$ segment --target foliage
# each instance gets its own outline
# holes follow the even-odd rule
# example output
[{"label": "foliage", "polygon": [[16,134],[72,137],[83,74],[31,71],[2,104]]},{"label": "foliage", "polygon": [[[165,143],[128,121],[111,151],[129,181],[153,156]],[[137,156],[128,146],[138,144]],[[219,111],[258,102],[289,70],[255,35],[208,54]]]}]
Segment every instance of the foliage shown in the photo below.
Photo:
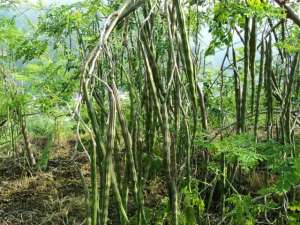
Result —
[{"label": "foliage", "polygon": [[232,45],[233,37],[233,31],[239,27],[243,27],[245,22],[245,16],[256,16],[260,20],[269,17],[282,18],[282,12],[280,8],[274,7],[267,3],[259,0],[248,0],[246,6],[243,2],[227,1],[223,1],[214,5],[213,12],[213,19],[209,20],[210,32],[213,38],[208,47],[205,53],[206,56],[210,55],[215,53],[215,49],[222,47],[223,45],[228,46]]},{"label": "foliage", "polygon": [[190,191],[188,186],[184,186],[180,191],[182,193],[183,197],[183,205],[182,214],[180,214],[180,224],[184,224],[188,225],[197,224],[197,221],[201,220],[200,215],[203,215],[205,208],[205,204],[203,200],[199,195],[199,191],[198,189],[199,183],[197,180],[193,180],[192,185]]},{"label": "foliage", "polygon": [[45,116],[35,116],[28,119],[28,129],[31,134],[37,137],[46,137],[50,136],[53,132],[55,128],[55,125],[53,119],[50,118]]},{"label": "foliage", "polygon": [[278,41],[276,44],[277,47],[286,51],[290,53],[296,53],[300,51],[300,46],[297,40],[299,40],[300,34],[300,29],[297,27],[293,27],[290,32],[290,34],[288,37],[281,41]]},{"label": "foliage", "polygon": [[27,62],[36,58],[40,57],[46,50],[48,46],[48,43],[45,41],[34,39],[33,38],[31,39],[28,38],[21,42],[17,48],[16,53],[16,58],[18,59],[22,59],[26,62]]},{"label": "foliage", "polygon": [[40,170],[46,170],[48,166],[48,163],[50,155],[51,148],[53,147],[53,139],[52,134],[48,136],[47,137],[47,143],[42,150],[42,152],[40,158],[38,160],[36,167]]},{"label": "foliage", "polygon": [[270,187],[260,190],[260,193],[264,194],[268,193],[272,193],[283,194],[288,192],[289,190],[300,182],[300,157],[295,157],[297,158],[288,158],[283,161],[282,161],[275,166],[271,171],[275,174],[277,174],[278,178],[275,184]]},{"label": "foliage", "polygon": [[4,44],[4,46],[10,49],[12,49],[17,46],[19,42],[23,39],[23,34],[20,30],[16,28],[16,22],[15,18],[0,17],[0,41],[2,48]]},{"label": "foliage", "polygon": [[263,212],[269,208],[270,208],[274,207],[274,203],[272,202],[267,203],[266,205],[257,203],[253,201],[252,197],[249,195],[243,195],[235,194],[226,199],[227,202],[233,207],[228,213],[232,219],[230,224],[243,225],[243,224],[252,225],[256,224],[256,218]]},{"label": "foliage", "polygon": [[288,207],[289,210],[291,211],[288,216],[288,220],[289,224],[294,225],[298,224],[300,220],[300,203],[298,202],[291,202]]},{"label": "foliage", "polygon": [[238,162],[243,170],[248,171],[254,168],[257,164],[265,159],[264,155],[261,154],[257,152],[256,148],[256,144],[253,136],[246,134],[242,134],[244,135],[232,136],[228,137],[223,139],[223,140],[213,143],[212,148],[214,152],[218,155],[224,153],[227,161],[230,163]]}]

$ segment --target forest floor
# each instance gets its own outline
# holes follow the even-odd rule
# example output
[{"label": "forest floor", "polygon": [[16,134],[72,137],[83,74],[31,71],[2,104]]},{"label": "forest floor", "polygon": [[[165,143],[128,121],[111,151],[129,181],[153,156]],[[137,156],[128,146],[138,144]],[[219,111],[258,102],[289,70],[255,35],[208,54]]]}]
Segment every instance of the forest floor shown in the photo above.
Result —
[{"label": "forest floor", "polygon": [[[53,147],[50,152],[47,170],[30,172],[30,170],[23,168],[24,162],[19,162],[25,157],[4,157],[0,155],[0,225],[78,225],[85,224],[86,209],[85,192],[83,187],[82,178],[84,177],[86,185],[90,185],[90,178],[89,163],[87,157],[79,154],[74,157],[75,145],[75,140],[70,140]],[[166,194],[163,182],[158,179],[154,179],[145,188],[145,206],[152,208],[156,208],[160,204],[161,200]],[[109,210],[110,218],[114,219],[109,221],[109,225],[114,225],[118,224],[118,216],[116,213],[116,204],[113,203]],[[129,216],[133,216],[132,214],[135,210],[135,205],[130,195],[128,206],[128,210]],[[43,149],[47,143],[37,143],[44,140],[33,141],[34,149]],[[78,169],[81,168],[81,176]]]},{"label": "forest floor", "polygon": [[89,168],[87,158],[81,157],[72,162],[70,159],[74,149],[74,143],[71,141],[54,147],[51,151],[48,167],[45,171],[30,172],[20,166],[19,159],[9,158],[0,158],[0,225],[46,225],[51,224],[55,225],[64,224],[84,224],[85,212],[85,199],[84,191],[78,167],[81,167],[82,175],[88,179],[89,175]]},{"label": "forest floor", "polygon": [[[20,161],[25,157],[5,157],[0,155],[0,225],[76,225],[85,224],[86,209],[85,194],[82,181],[83,176],[87,185],[89,185],[90,174],[89,169],[89,163],[86,156],[78,154],[74,158],[75,145],[75,141],[71,139],[54,146],[51,150],[47,169],[43,171],[34,170],[34,172],[22,167],[25,163]],[[164,182],[158,179],[153,179],[145,187],[145,206],[152,209],[157,208],[163,198],[167,194]],[[263,183],[262,178],[265,176],[258,171],[256,173],[252,173],[242,186],[246,188],[244,192],[249,193],[260,188]],[[116,213],[116,204],[113,203],[110,209],[110,218],[114,218],[114,221],[109,221],[110,225],[117,225],[118,216]],[[135,204],[131,201],[133,196],[129,196],[128,212],[130,217],[135,210]],[[43,149],[46,144],[39,140],[33,142],[35,149]],[[300,135],[296,135],[296,146],[300,146]],[[81,176],[80,173],[78,167],[81,171]]]}]

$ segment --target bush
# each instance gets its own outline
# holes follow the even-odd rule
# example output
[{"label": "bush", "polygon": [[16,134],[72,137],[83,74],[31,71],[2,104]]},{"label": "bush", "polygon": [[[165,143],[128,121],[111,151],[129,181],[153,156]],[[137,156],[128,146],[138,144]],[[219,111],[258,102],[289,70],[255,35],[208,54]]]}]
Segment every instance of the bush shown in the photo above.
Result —
[{"label": "bush", "polygon": [[27,125],[30,135],[37,137],[43,137],[51,135],[53,132],[55,127],[55,123],[54,120],[46,116],[42,116],[38,115],[38,116],[29,117],[27,121]]}]

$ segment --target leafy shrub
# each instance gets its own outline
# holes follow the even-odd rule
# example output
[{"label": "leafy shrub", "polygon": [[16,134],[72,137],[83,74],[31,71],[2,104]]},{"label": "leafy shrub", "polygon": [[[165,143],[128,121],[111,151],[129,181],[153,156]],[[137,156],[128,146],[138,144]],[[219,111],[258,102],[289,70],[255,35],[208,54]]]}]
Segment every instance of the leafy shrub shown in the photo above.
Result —
[{"label": "leafy shrub", "polygon": [[55,124],[53,119],[48,118],[50,117],[42,116],[35,116],[30,118],[29,117],[27,124],[29,133],[34,136],[41,137],[46,137],[53,133]]},{"label": "leafy shrub", "polygon": [[274,193],[281,194],[286,193],[294,186],[300,183],[300,156],[299,156],[295,158],[288,158],[285,160],[281,160],[281,163],[276,166],[271,172],[278,174],[278,178],[275,184],[270,187],[260,190],[259,193],[263,194]]},{"label": "leafy shrub", "polygon": [[48,116],[36,116],[28,118],[27,124],[28,128],[30,134],[36,137],[47,137],[53,134],[57,135],[58,134],[62,137],[67,137],[74,133],[74,121],[71,120],[67,117],[63,117],[59,118],[55,123],[55,120]]},{"label": "leafy shrub", "polygon": [[251,196],[233,195],[231,197],[227,198],[227,202],[233,206],[233,208],[230,213],[231,216],[232,214],[232,224],[240,225],[244,224],[249,225],[253,225],[254,223],[254,212],[255,207],[252,202]]},{"label": "leafy shrub", "polygon": [[185,224],[189,225],[196,224],[201,220],[200,215],[204,213],[205,206],[204,202],[199,195],[198,185],[199,183],[195,178],[192,182],[191,186],[191,190],[190,191],[186,185],[181,191],[179,192],[183,194],[183,212],[180,217],[181,223],[179,224]]},{"label": "leafy shrub", "polygon": [[50,153],[51,148],[53,143],[53,139],[52,135],[48,137],[48,141],[46,145],[42,151],[42,153],[38,161],[36,166],[37,166],[38,169],[42,170],[46,170],[48,166],[48,164]]},{"label": "leafy shrub", "polygon": [[238,161],[240,166],[243,170],[248,171],[253,168],[258,164],[258,162],[262,161],[266,158],[261,154],[257,152],[256,144],[254,139],[253,136],[245,134],[245,135],[230,136],[220,141],[216,141],[216,142],[212,144],[212,149],[215,150],[217,156],[223,153],[225,154],[226,160],[230,162],[234,162]]}]

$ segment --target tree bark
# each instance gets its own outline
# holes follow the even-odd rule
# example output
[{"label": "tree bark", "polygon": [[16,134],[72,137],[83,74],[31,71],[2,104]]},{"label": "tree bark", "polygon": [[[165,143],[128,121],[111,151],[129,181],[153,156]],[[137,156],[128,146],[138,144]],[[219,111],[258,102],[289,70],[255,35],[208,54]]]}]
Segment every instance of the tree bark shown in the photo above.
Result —
[{"label": "tree bark", "polygon": [[247,16],[245,19],[245,29],[244,27],[245,32],[245,36],[244,41],[245,39],[244,50],[244,79],[242,96],[241,113],[241,130],[242,132],[246,132],[246,121],[247,103],[247,93],[248,83],[249,65],[249,19]]},{"label": "tree bark", "polygon": [[294,23],[300,27],[300,18],[297,14],[291,7],[287,5],[285,0],[275,0],[276,3],[283,8],[284,8],[287,14],[287,18],[291,19]]},{"label": "tree bark", "polygon": [[254,131],[254,135],[257,142],[257,133],[259,117],[260,98],[262,86],[264,74],[265,66],[265,42],[262,35],[261,51],[260,58],[260,64],[259,79],[258,83],[256,99],[255,114]]},{"label": "tree bark", "polygon": [[20,109],[19,108],[19,113],[21,129],[22,134],[24,142],[26,152],[27,156],[30,166],[34,166],[36,165],[36,161],[33,153],[31,147],[30,141],[28,135],[26,126],[26,122],[22,114],[22,110]]}]

